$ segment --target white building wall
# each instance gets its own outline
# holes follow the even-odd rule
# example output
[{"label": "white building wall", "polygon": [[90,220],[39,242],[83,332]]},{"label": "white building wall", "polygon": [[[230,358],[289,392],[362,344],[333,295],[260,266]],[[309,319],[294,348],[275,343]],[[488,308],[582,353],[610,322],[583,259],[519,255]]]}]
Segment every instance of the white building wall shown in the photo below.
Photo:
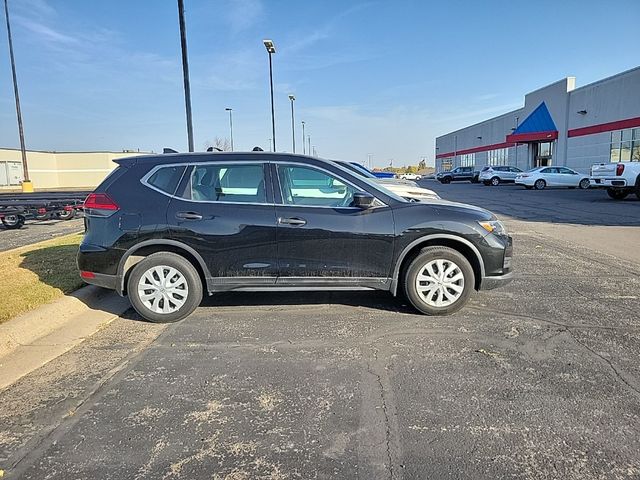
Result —
[{"label": "white building wall", "polygon": [[[568,137],[569,130],[640,117],[640,67],[576,89],[574,77],[569,77],[534,91],[526,94],[523,108],[502,115],[436,138],[436,155],[503,143],[516,125],[516,116],[520,125],[544,101],[558,130],[558,138],[555,143],[552,164],[557,165],[565,165],[587,174],[593,163],[609,162],[611,131],[582,136]],[[524,169],[532,168],[532,147],[528,144],[519,144],[517,150],[513,147],[509,148],[509,164]],[[487,164],[487,152],[475,152],[476,168]],[[436,169],[440,170],[442,159],[436,159]],[[453,163],[454,167],[460,164],[459,154]],[[587,114],[578,114],[585,109]]]}]

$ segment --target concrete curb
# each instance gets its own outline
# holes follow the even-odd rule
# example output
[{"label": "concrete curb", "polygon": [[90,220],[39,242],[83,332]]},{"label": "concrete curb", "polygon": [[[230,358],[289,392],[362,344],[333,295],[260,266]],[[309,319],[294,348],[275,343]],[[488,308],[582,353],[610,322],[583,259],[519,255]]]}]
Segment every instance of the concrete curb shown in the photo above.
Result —
[{"label": "concrete curb", "polygon": [[72,294],[19,316],[0,325],[0,390],[82,342],[119,316],[131,307],[129,301],[112,291],[93,286],[88,286],[80,289]]}]

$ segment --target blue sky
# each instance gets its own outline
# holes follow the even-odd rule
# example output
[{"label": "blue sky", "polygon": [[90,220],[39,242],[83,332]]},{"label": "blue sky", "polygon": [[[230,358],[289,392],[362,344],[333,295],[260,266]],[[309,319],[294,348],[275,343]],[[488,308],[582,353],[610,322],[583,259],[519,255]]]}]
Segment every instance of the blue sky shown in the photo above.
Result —
[{"label": "blue sky", "polygon": [[[363,161],[371,154],[375,165],[414,165],[423,155],[433,164],[435,136],[519,107],[525,93],[569,75],[575,75],[579,86],[639,65],[637,28],[633,19],[640,18],[640,0],[441,1],[385,1],[185,0],[191,75],[195,147],[202,151],[209,140],[230,135],[226,107],[234,108],[234,139],[237,150],[266,145],[271,134],[267,55],[261,40],[271,38],[275,43],[274,68],[277,150],[291,152],[291,125],[288,92],[296,95],[297,144],[300,150],[300,120],[304,121],[320,156]],[[187,150],[176,1],[10,0],[15,50],[28,149],[53,150],[161,150],[163,146]],[[0,147],[19,147],[3,16],[0,40]]]}]

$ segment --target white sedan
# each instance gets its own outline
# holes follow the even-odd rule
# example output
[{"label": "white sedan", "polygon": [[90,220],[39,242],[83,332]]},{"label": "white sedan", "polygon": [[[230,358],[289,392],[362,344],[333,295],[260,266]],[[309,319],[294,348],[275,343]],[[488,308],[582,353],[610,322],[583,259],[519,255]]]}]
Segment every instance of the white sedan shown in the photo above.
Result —
[{"label": "white sedan", "polygon": [[547,187],[562,187],[587,189],[590,185],[589,177],[566,167],[556,167],[548,166],[546,167],[539,167],[517,175],[515,178],[515,184],[525,186],[525,188],[541,190]]}]

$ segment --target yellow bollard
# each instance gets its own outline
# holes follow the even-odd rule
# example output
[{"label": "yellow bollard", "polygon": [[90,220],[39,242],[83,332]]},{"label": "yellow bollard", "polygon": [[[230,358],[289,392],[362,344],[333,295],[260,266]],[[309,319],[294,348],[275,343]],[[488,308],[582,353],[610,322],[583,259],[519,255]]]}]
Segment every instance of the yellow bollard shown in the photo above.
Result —
[{"label": "yellow bollard", "polygon": [[29,180],[25,180],[21,182],[22,188],[22,192],[25,193],[32,193],[34,192],[34,188],[32,182]]}]

